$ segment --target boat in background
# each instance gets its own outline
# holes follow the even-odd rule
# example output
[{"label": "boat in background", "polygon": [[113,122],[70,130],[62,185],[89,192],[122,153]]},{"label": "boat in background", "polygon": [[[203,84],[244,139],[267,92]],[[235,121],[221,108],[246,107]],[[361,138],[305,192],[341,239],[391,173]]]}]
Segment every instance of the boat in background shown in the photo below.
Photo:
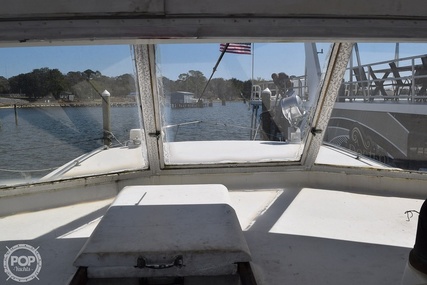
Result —
[{"label": "boat in background", "polygon": [[[427,83],[427,58],[425,54],[401,58],[396,54],[394,59],[368,63],[363,65],[359,62],[367,52],[361,55],[357,44],[355,44],[352,57],[358,60],[357,65],[350,61],[326,130],[324,141],[374,159],[394,167],[412,170],[423,170],[427,168],[427,150],[426,146],[427,136],[423,128],[427,122],[427,118],[425,110],[427,101],[426,93]],[[251,133],[251,139],[261,139],[277,141],[300,142],[304,135],[299,128],[316,98],[309,93],[320,80],[319,60],[308,61],[306,70],[316,70],[314,79],[307,75],[289,77],[286,73],[279,73],[283,80],[279,83],[277,74],[271,74],[277,80],[253,86],[251,96],[251,108],[252,112],[251,125],[255,131]],[[316,58],[316,51],[306,58]],[[317,51],[314,43],[314,48],[305,50]]]},{"label": "boat in background", "polygon": [[357,152],[393,166],[413,170],[425,170],[427,165],[426,146],[427,137],[423,127],[427,122],[427,117],[425,111],[427,101],[426,92],[427,67],[426,54],[403,57],[397,56],[393,59],[361,65],[359,51],[356,44],[355,53],[359,61],[356,66],[350,62],[347,76],[345,80],[332,113],[325,140],[335,144],[340,145]]}]

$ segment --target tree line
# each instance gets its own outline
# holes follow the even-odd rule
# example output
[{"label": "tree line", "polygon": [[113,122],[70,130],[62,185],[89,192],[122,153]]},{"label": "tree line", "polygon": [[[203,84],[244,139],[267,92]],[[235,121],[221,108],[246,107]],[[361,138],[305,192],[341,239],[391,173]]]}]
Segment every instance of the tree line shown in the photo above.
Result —
[{"label": "tree line", "polygon": [[[99,93],[106,89],[109,91],[112,97],[125,97],[132,93],[135,94],[135,78],[130,74],[125,74],[115,77],[110,77],[103,75],[98,71],[94,71],[90,69],[83,71],[71,71],[66,74],[61,73],[58,69],[46,68],[35,69],[31,72],[14,76],[8,79],[4,77],[0,76],[0,94],[17,94],[21,98],[31,101],[48,98],[59,100],[63,94],[71,94],[75,95],[75,100],[90,100],[99,99]],[[201,71],[191,70],[186,73],[179,74],[177,81],[162,77],[163,91],[166,94],[178,91],[184,91],[194,93],[195,97],[212,100],[218,99],[230,101],[235,100],[249,99],[251,91],[252,85],[251,81],[242,81],[235,78],[228,79],[218,78],[213,78],[207,86],[208,80]]]},{"label": "tree line", "polygon": [[99,71],[94,71],[90,69],[81,72],[77,71],[73,71],[63,74],[57,69],[46,68],[35,69],[31,72],[14,76],[8,79],[4,77],[0,76],[0,94],[17,94],[22,98],[31,101],[47,98],[53,98],[57,100],[61,99],[61,95],[66,94],[74,94],[77,100],[93,100],[99,98],[99,93],[107,89],[114,97],[125,97],[135,91],[135,82],[134,77],[130,74],[125,74],[115,77],[110,77],[102,75]]},{"label": "tree line", "polygon": [[186,73],[183,73],[179,75],[177,80],[173,81],[163,76],[163,88],[165,94],[180,91],[184,91],[194,93],[196,98],[212,100],[218,99],[230,101],[246,99],[246,100],[250,99],[252,84],[250,80],[246,81],[242,81],[235,78],[228,79],[216,78],[211,79],[207,86],[208,80],[201,71],[191,70]]}]

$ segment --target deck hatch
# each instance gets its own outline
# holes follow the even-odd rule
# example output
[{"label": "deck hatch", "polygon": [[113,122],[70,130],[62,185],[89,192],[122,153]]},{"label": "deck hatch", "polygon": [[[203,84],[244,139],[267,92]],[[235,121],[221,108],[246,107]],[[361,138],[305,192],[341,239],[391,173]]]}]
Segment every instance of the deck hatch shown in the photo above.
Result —
[{"label": "deck hatch", "polygon": [[161,277],[210,276],[236,275],[239,263],[249,262],[251,259],[249,250],[234,209],[230,206],[227,187],[220,185],[171,185],[169,186],[132,186],[124,188],[113,203],[95,230],[76,259],[74,265],[80,267],[87,267],[87,274],[89,278],[128,278]]}]

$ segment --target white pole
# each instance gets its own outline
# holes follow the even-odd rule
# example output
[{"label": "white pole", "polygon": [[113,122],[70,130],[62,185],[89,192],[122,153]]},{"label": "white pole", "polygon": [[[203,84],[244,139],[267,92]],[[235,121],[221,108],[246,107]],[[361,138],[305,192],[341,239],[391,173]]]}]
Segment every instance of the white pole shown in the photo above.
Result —
[{"label": "white pole", "polygon": [[255,47],[253,42],[252,45],[252,49],[251,47],[252,57],[252,63],[251,78],[251,82],[253,86],[254,74],[254,59]]},{"label": "white pole", "polygon": [[400,50],[399,52],[400,47],[399,43],[396,43],[395,48],[395,56],[396,66],[399,67],[399,56]]},{"label": "white pole", "polygon": [[110,93],[106,90],[104,90],[101,95],[102,95],[103,100],[102,100],[103,120],[103,133],[104,145],[106,146],[110,146],[111,144],[111,131],[110,110]]}]

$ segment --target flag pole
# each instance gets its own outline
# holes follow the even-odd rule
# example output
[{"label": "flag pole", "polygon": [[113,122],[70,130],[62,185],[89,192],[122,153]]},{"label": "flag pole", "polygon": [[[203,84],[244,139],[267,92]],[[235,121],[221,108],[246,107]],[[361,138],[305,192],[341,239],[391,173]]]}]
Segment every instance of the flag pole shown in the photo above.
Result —
[{"label": "flag pole", "polygon": [[216,70],[224,55],[229,45],[229,43],[226,43],[222,52],[216,63],[216,64],[213,68],[213,70],[206,84],[205,85],[203,90],[201,94],[198,99],[199,100],[200,100],[204,93],[206,89],[212,78],[212,77],[216,71]]},{"label": "flag pole", "polygon": [[254,76],[254,56],[255,50],[254,43],[252,43],[252,67],[251,82],[253,86]]}]

